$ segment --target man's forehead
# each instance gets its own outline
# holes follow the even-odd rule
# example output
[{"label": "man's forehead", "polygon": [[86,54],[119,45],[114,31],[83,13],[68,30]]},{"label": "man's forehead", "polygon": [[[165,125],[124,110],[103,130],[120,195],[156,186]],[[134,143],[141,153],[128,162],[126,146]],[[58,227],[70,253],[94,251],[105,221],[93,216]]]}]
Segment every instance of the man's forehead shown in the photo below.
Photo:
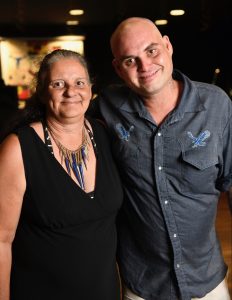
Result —
[{"label": "man's forehead", "polygon": [[147,35],[147,37],[145,33],[141,38],[136,37],[131,39],[122,39],[116,43],[114,51],[114,55],[121,56],[136,56],[140,53],[145,51],[152,47],[157,47],[161,44],[161,40],[151,35]]},{"label": "man's forehead", "polygon": [[142,20],[138,22],[127,22],[122,26],[117,29],[112,36],[111,43],[112,52],[115,57],[119,55],[130,55],[134,52],[144,50],[149,44],[156,43],[161,43],[162,37],[159,31],[153,23]]}]

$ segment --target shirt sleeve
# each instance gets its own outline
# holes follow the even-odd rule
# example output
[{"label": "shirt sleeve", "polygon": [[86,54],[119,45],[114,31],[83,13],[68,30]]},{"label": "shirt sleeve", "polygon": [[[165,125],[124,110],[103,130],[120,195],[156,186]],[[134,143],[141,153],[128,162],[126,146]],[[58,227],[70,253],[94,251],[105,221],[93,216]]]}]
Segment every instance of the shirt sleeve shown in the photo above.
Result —
[{"label": "shirt sleeve", "polygon": [[224,192],[229,190],[232,186],[232,103],[230,100],[229,107],[229,117],[222,135],[223,141],[223,167],[221,175],[217,183],[217,187],[220,191]]}]

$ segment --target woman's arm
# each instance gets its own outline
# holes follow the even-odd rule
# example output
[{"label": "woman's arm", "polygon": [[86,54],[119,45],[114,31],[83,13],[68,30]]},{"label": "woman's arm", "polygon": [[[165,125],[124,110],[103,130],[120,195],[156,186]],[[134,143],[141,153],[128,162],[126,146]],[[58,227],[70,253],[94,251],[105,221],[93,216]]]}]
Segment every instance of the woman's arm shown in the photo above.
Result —
[{"label": "woman's arm", "polygon": [[17,136],[12,134],[0,145],[0,300],[10,300],[10,282],[11,260],[11,246],[16,230],[21,210],[22,203],[26,185],[23,162],[20,145]]}]

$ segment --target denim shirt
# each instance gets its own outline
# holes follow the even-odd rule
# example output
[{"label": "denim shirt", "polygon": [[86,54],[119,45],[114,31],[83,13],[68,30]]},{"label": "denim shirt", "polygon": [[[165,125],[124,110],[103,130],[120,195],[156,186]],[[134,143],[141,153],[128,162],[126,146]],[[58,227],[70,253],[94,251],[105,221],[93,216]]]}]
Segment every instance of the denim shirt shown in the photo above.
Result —
[{"label": "denim shirt", "polygon": [[220,191],[227,191],[232,184],[232,104],[230,98],[219,88],[213,85],[192,81],[176,70],[173,74],[175,79],[183,81],[184,87],[183,93],[178,107],[170,113],[161,125],[158,127],[145,107],[141,98],[125,86],[112,86],[103,91],[95,103],[99,108],[111,134],[113,153],[120,172],[124,188],[124,203],[118,218],[118,261],[122,278],[126,285],[133,291],[147,300],[189,300],[193,297],[202,297],[218,285],[226,275],[227,268],[222,257],[220,246],[215,231],[215,219]]}]

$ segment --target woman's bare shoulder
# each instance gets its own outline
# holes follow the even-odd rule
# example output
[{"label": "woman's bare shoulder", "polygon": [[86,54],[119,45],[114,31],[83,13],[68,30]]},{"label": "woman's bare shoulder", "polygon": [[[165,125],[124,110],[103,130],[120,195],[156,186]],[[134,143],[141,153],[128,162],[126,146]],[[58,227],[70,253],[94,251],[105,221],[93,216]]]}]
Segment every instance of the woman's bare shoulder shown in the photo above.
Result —
[{"label": "woman's bare shoulder", "polygon": [[17,135],[15,134],[9,134],[3,141],[0,145],[0,160],[1,172],[7,173],[11,172],[14,173],[19,171],[24,172],[23,167],[23,163],[21,149],[19,140]]},{"label": "woman's bare shoulder", "polygon": [[20,150],[20,146],[18,136],[16,134],[12,133],[5,138],[0,145],[0,158],[3,154],[5,157],[5,155],[9,156]]}]

